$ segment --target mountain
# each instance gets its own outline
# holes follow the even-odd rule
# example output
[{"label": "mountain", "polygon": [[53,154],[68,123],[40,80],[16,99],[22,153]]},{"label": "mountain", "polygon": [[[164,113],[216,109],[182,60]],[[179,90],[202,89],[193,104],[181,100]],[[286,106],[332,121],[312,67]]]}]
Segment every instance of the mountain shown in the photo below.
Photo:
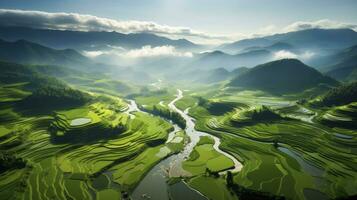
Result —
[{"label": "mountain", "polygon": [[211,52],[207,52],[196,55],[195,56],[194,61],[188,64],[190,69],[191,68],[201,69],[202,68],[207,69],[211,69],[223,67],[231,67],[231,65],[235,65],[236,61],[233,55],[227,54],[221,51],[215,51]]},{"label": "mountain", "polygon": [[336,85],[339,83],[331,78],[323,75],[316,70],[306,65],[300,61],[296,59],[282,59],[257,66],[242,74],[234,78],[229,84],[229,86],[234,86],[243,87],[251,89],[257,89],[274,93],[287,93],[300,92],[306,89],[314,87],[320,84]]},{"label": "mountain", "polygon": [[357,45],[355,45],[340,52],[336,54],[331,56],[328,60],[330,64],[326,67],[322,68],[326,73],[328,75],[334,78],[339,80],[350,81],[356,81],[357,79]]},{"label": "mountain", "polygon": [[225,80],[230,77],[230,72],[224,68],[217,68],[212,70],[206,71],[207,72],[201,74],[199,79],[196,80],[196,82],[208,83],[212,83],[219,82]]},{"label": "mountain", "polygon": [[238,52],[251,47],[265,47],[279,42],[289,44],[297,48],[304,49],[317,49],[321,50],[328,51],[332,49],[342,49],[357,43],[357,33],[350,29],[310,29],[298,31],[279,34],[257,38],[247,39],[224,45],[218,48],[225,51],[230,52]]},{"label": "mountain", "polygon": [[[45,108],[57,108],[82,105],[90,100],[90,98],[88,94],[72,88],[64,82],[54,77],[43,74],[36,70],[33,65],[23,65],[21,64],[4,62],[0,61],[0,84],[16,84],[20,83],[23,84],[22,90],[29,91],[32,93],[30,95],[14,104],[13,106],[17,108],[21,107],[22,112],[35,111],[33,110],[41,111]],[[49,110],[45,110],[52,113],[54,109]]]},{"label": "mountain", "polygon": [[264,49],[262,50],[255,50],[238,54],[237,54],[234,56],[240,65],[241,66],[246,66],[250,67],[273,60],[273,53],[269,51]]},{"label": "mountain", "polygon": [[226,70],[228,69],[222,68],[218,68],[206,71],[201,72],[201,74],[200,78],[196,80],[196,82],[207,83],[214,83],[223,81],[228,80],[246,72],[250,68],[243,67],[239,67],[231,71]]},{"label": "mountain", "polygon": [[231,71],[231,73],[233,76],[234,77],[235,77],[244,73],[248,71],[250,69],[246,67],[239,67]]},{"label": "mountain", "polygon": [[140,33],[124,34],[116,32],[97,32],[91,31],[87,32],[83,31],[56,30],[42,29],[38,29],[23,27],[4,27],[0,27],[0,38],[10,41],[14,41],[22,39],[30,41],[54,48],[62,49],[65,48],[70,48],[78,50],[82,50],[105,49],[114,46],[130,49],[139,48],[146,45],[157,46],[169,45],[183,49],[198,49],[200,46],[184,39],[173,40],[168,38],[146,33]]},{"label": "mountain", "polygon": [[173,81],[182,81],[191,83],[208,84],[220,82],[225,81],[227,81],[238,75],[243,73],[249,69],[245,67],[240,67],[230,71],[225,68],[221,67],[222,68],[208,69],[193,69],[185,71],[181,71],[180,73],[174,73],[166,74],[165,79]]},{"label": "mountain", "polygon": [[8,42],[0,39],[0,60],[25,64],[43,64],[72,66],[74,67],[78,65],[84,66],[90,62],[90,60],[76,51],[71,49],[59,50],[52,49],[35,43],[24,40],[20,40],[13,42]]},{"label": "mountain", "polygon": [[265,47],[265,49],[272,51],[290,50],[294,50],[294,46],[288,43],[284,42],[278,42],[276,43],[275,43],[269,46]]},{"label": "mountain", "polygon": [[251,39],[247,39],[239,40],[239,41],[228,44],[221,45],[221,46],[217,48],[220,49],[224,51],[233,52],[238,52],[245,49],[255,47],[261,47],[271,45],[272,43],[271,41],[265,38],[253,38]]},{"label": "mountain", "polygon": [[267,62],[273,59],[272,52],[265,50],[254,50],[234,55],[229,54],[219,51],[208,52],[196,55],[194,61],[188,64],[188,68],[205,69],[205,70],[210,69],[220,68],[222,67],[228,70],[232,70],[238,67],[245,66],[251,67],[261,63]]},{"label": "mountain", "polygon": [[291,45],[287,43],[283,42],[278,42],[271,45],[262,47],[260,46],[255,46],[246,48],[241,51],[243,52],[256,51],[260,50],[261,51],[265,50],[266,51],[271,51],[273,52],[285,50],[286,51],[296,51],[294,47],[294,46]]}]

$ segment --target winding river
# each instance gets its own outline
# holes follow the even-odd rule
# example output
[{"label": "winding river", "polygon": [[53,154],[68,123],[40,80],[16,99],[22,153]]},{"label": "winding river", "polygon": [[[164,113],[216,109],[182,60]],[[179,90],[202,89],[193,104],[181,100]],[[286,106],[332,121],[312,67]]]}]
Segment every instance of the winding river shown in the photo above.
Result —
[{"label": "winding river", "polygon": [[[166,180],[166,176],[175,177],[179,177],[190,176],[191,174],[183,169],[182,168],[181,163],[188,157],[199,140],[201,136],[209,136],[213,138],[215,142],[213,146],[216,151],[226,156],[232,160],[234,164],[234,168],[229,170],[233,172],[237,172],[241,170],[242,164],[233,156],[219,149],[221,142],[219,138],[209,134],[208,133],[195,130],[195,119],[188,115],[188,109],[182,111],[175,106],[175,103],[183,97],[183,92],[178,88],[176,98],[168,104],[169,108],[178,113],[186,120],[186,127],[185,132],[190,138],[190,142],[185,147],[183,151],[167,158],[158,163],[155,167],[151,169],[148,173],[135,189],[132,194],[132,198],[135,200],[145,199],[166,200],[170,199],[168,192],[171,194],[171,199],[200,200],[205,200],[205,197],[197,191],[191,188],[183,181],[170,186],[167,185]],[[129,114],[134,111],[140,111],[134,101],[130,99],[130,104],[127,113]],[[173,138],[175,133],[180,130],[178,126],[174,125],[175,129],[169,134],[169,138]]]}]

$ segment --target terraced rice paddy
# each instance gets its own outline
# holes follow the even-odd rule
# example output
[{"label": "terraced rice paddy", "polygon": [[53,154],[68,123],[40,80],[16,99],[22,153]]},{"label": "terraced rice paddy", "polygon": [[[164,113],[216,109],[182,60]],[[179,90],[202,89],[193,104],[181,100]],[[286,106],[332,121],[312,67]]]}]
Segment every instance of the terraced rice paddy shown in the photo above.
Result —
[{"label": "terraced rice paddy", "polygon": [[355,122],[356,122],[357,118],[357,103],[355,102],[350,104],[342,106],[339,106],[332,109],[330,109],[323,113],[318,117],[318,119],[321,123],[332,126],[335,126],[347,128],[356,128],[357,126]]},{"label": "terraced rice paddy", "polygon": [[91,119],[87,118],[78,118],[73,120],[70,122],[71,127],[72,126],[78,126],[86,124],[91,122]]},{"label": "terraced rice paddy", "polygon": [[[121,198],[121,191],[131,191],[151,167],[168,155],[179,150],[181,144],[176,137],[183,141],[184,135],[173,136],[175,143],[165,143],[169,133],[173,128],[171,124],[159,118],[140,112],[130,113],[136,117],[132,119],[123,111],[124,104],[108,104],[104,101],[69,110],[58,110],[55,115],[29,118],[23,116],[10,108],[0,116],[4,118],[8,117],[7,121],[1,121],[1,129],[0,146],[2,151],[6,151],[26,160],[26,167],[18,169],[14,168],[1,174],[0,185],[0,194],[3,199],[19,198],[24,199],[105,199],[109,196]],[[56,136],[66,134],[83,134],[94,134],[100,140],[90,141],[63,141],[59,143],[53,140]],[[123,132],[114,133],[114,137],[99,137],[109,130],[118,130],[114,128],[121,124],[126,126]],[[49,132],[51,126],[56,126],[56,135]],[[72,122],[79,119],[79,123]],[[132,170],[130,166],[136,166]],[[130,169],[131,173],[124,169]]]},{"label": "terraced rice paddy", "polygon": [[[325,199],[356,194],[357,183],[355,177],[357,177],[357,166],[353,163],[357,160],[356,147],[356,132],[343,128],[331,128],[322,124],[306,122],[301,119],[282,119],[257,122],[245,117],[241,112],[251,107],[249,101],[245,101],[247,97],[238,98],[234,99],[243,99],[242,105],[222,115],[217,115],[205,107],[197,105],[190,109],[190,114],[197,119],[196,128],[215,135],[221,138],[223,150],[229,152],[241,161],[244,166],[241,171],[234,176],[234,182],[244,187],[258,191],[267,192],[291,199]],[[289,108],[284,104],[274,104],[274,108],[282,109]],[[203,191],[205,187],[204,183],[195,185],[195,188]],[[237,126],[236,120],[248,122],[244,125]],[[210,100],[214,102],[216,95]],[[285,114],[291,112],[284,110]]]},{"label": "terraced rice paddy", "polygon": [[[263,192],[292,199],[327,199],[356,194],[357,160],[357,135],[350,122],[355,122],[355,102],[349,105],[322,110],[306,108],[281,97],[266,96],[258,92],[241,92],[235,93],[228,90],[212,91],[189,91],[174,97],[175,91],[170,91],[152,96],[136,96],[135,100],[148,107],[156,106],[173,110],[181,115],[186,121],[185,131],[164,119],[141,111],[134,101],[125,101],[115,96],[92,93],[98,99],[85,105],[73,108],[55,110],[51,113],[34,116],[28,116],[12,105],[28,95],[23,89],[22,83],[1,87],[0,93],[6,100],[0,103],[0,150],[21,159],[27,163],[24,167],[13,167],[0,175],[0,194],[2,199],[120,199],[127,191],[133,199],[151,198],[155,199],[180,199],[178,192],[185,194],[185,199],[238,199],[240,194],[233,192],[226,184],[227,171],[232,171],[234,184],[246,189]],[[267,105],[282,117],[254,121],[249,113],[263,105]],[[167,185],[167,177],[180,180],[171,185]],[[208,102],[199,104],[199,97],[203,97]],[[337,126],[328,126],[332,121],[336,122]],[[185,177],[182,181],[179,176]]]},{"label": "terraced rice paddy", "polygon": [[195,147],[193,152],[191,152],[189,159],[183,162],[183,169],[188,171],[194,176],[205,174],[207,169],[212,172],[218,172],[226,170],[234,167],[233,161],[223,155],[219,153],[213,148],[214,140],[207,136],[203,136]]}]

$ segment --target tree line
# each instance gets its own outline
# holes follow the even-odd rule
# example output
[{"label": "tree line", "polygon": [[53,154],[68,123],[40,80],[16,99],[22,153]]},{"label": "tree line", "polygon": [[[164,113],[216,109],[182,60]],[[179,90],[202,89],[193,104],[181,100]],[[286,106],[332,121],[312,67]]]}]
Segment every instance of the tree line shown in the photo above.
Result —
[{"label": "tree line", "polygon": [[156,115],[160,116],[169,120],[170,120],[179,126],[180,128],[185,129],[186,127],[186,121],[180,114],[169,109],[163,108],[159,108],[158,106],[154,105],[152,109],[147,109],[142,107],[140,108],[146,112]]},{"label": "tree line", "polygon": [[354,82],[334,88],[329,91],[322,97],[321,102],[323,106],[336,106],[348,104],[352,102],[356,102],[357,100],[357,81],[355,82]]}]

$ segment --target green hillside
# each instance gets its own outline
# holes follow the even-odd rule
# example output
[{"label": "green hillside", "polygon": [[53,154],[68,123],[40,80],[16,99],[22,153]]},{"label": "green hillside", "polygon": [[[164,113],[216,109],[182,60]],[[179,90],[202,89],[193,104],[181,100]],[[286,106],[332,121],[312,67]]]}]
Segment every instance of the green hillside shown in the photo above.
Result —
[{"label": "green hillside", "polygon": [[348,104],[353,102],[357,102],[357,82],[353,82],[353,83],[343,85],[339,87],[334,88],[327,92],[326,94],[322,96],[321,100],[321,104],[325,106],[336,106]]},{"label": "green hillside", "polygon": [[13,42],[8,42],[0,39],[0,60],[11,62],[21,63],[26,64],[40,64],[63,65],[69,66],[74,65],[81,66],[89,63],[90,60],[76,51],[71,49],[57,50],[40,45],[36,43],[31,42],[24,40],[20,40]]},{"label": "green hillside", "polygon": [[331,78],[323,75],[316,70],[306,65],[300,61],[295,59],[283,59],[256,66],[248,71],[234,78],[229,84],[229,86],[233,86],[242,87],[250,89],[257,89],[274,93],[288,93],[301,92],[305,90],[320,85],[318,84],[336,85],[339,83]]}]

